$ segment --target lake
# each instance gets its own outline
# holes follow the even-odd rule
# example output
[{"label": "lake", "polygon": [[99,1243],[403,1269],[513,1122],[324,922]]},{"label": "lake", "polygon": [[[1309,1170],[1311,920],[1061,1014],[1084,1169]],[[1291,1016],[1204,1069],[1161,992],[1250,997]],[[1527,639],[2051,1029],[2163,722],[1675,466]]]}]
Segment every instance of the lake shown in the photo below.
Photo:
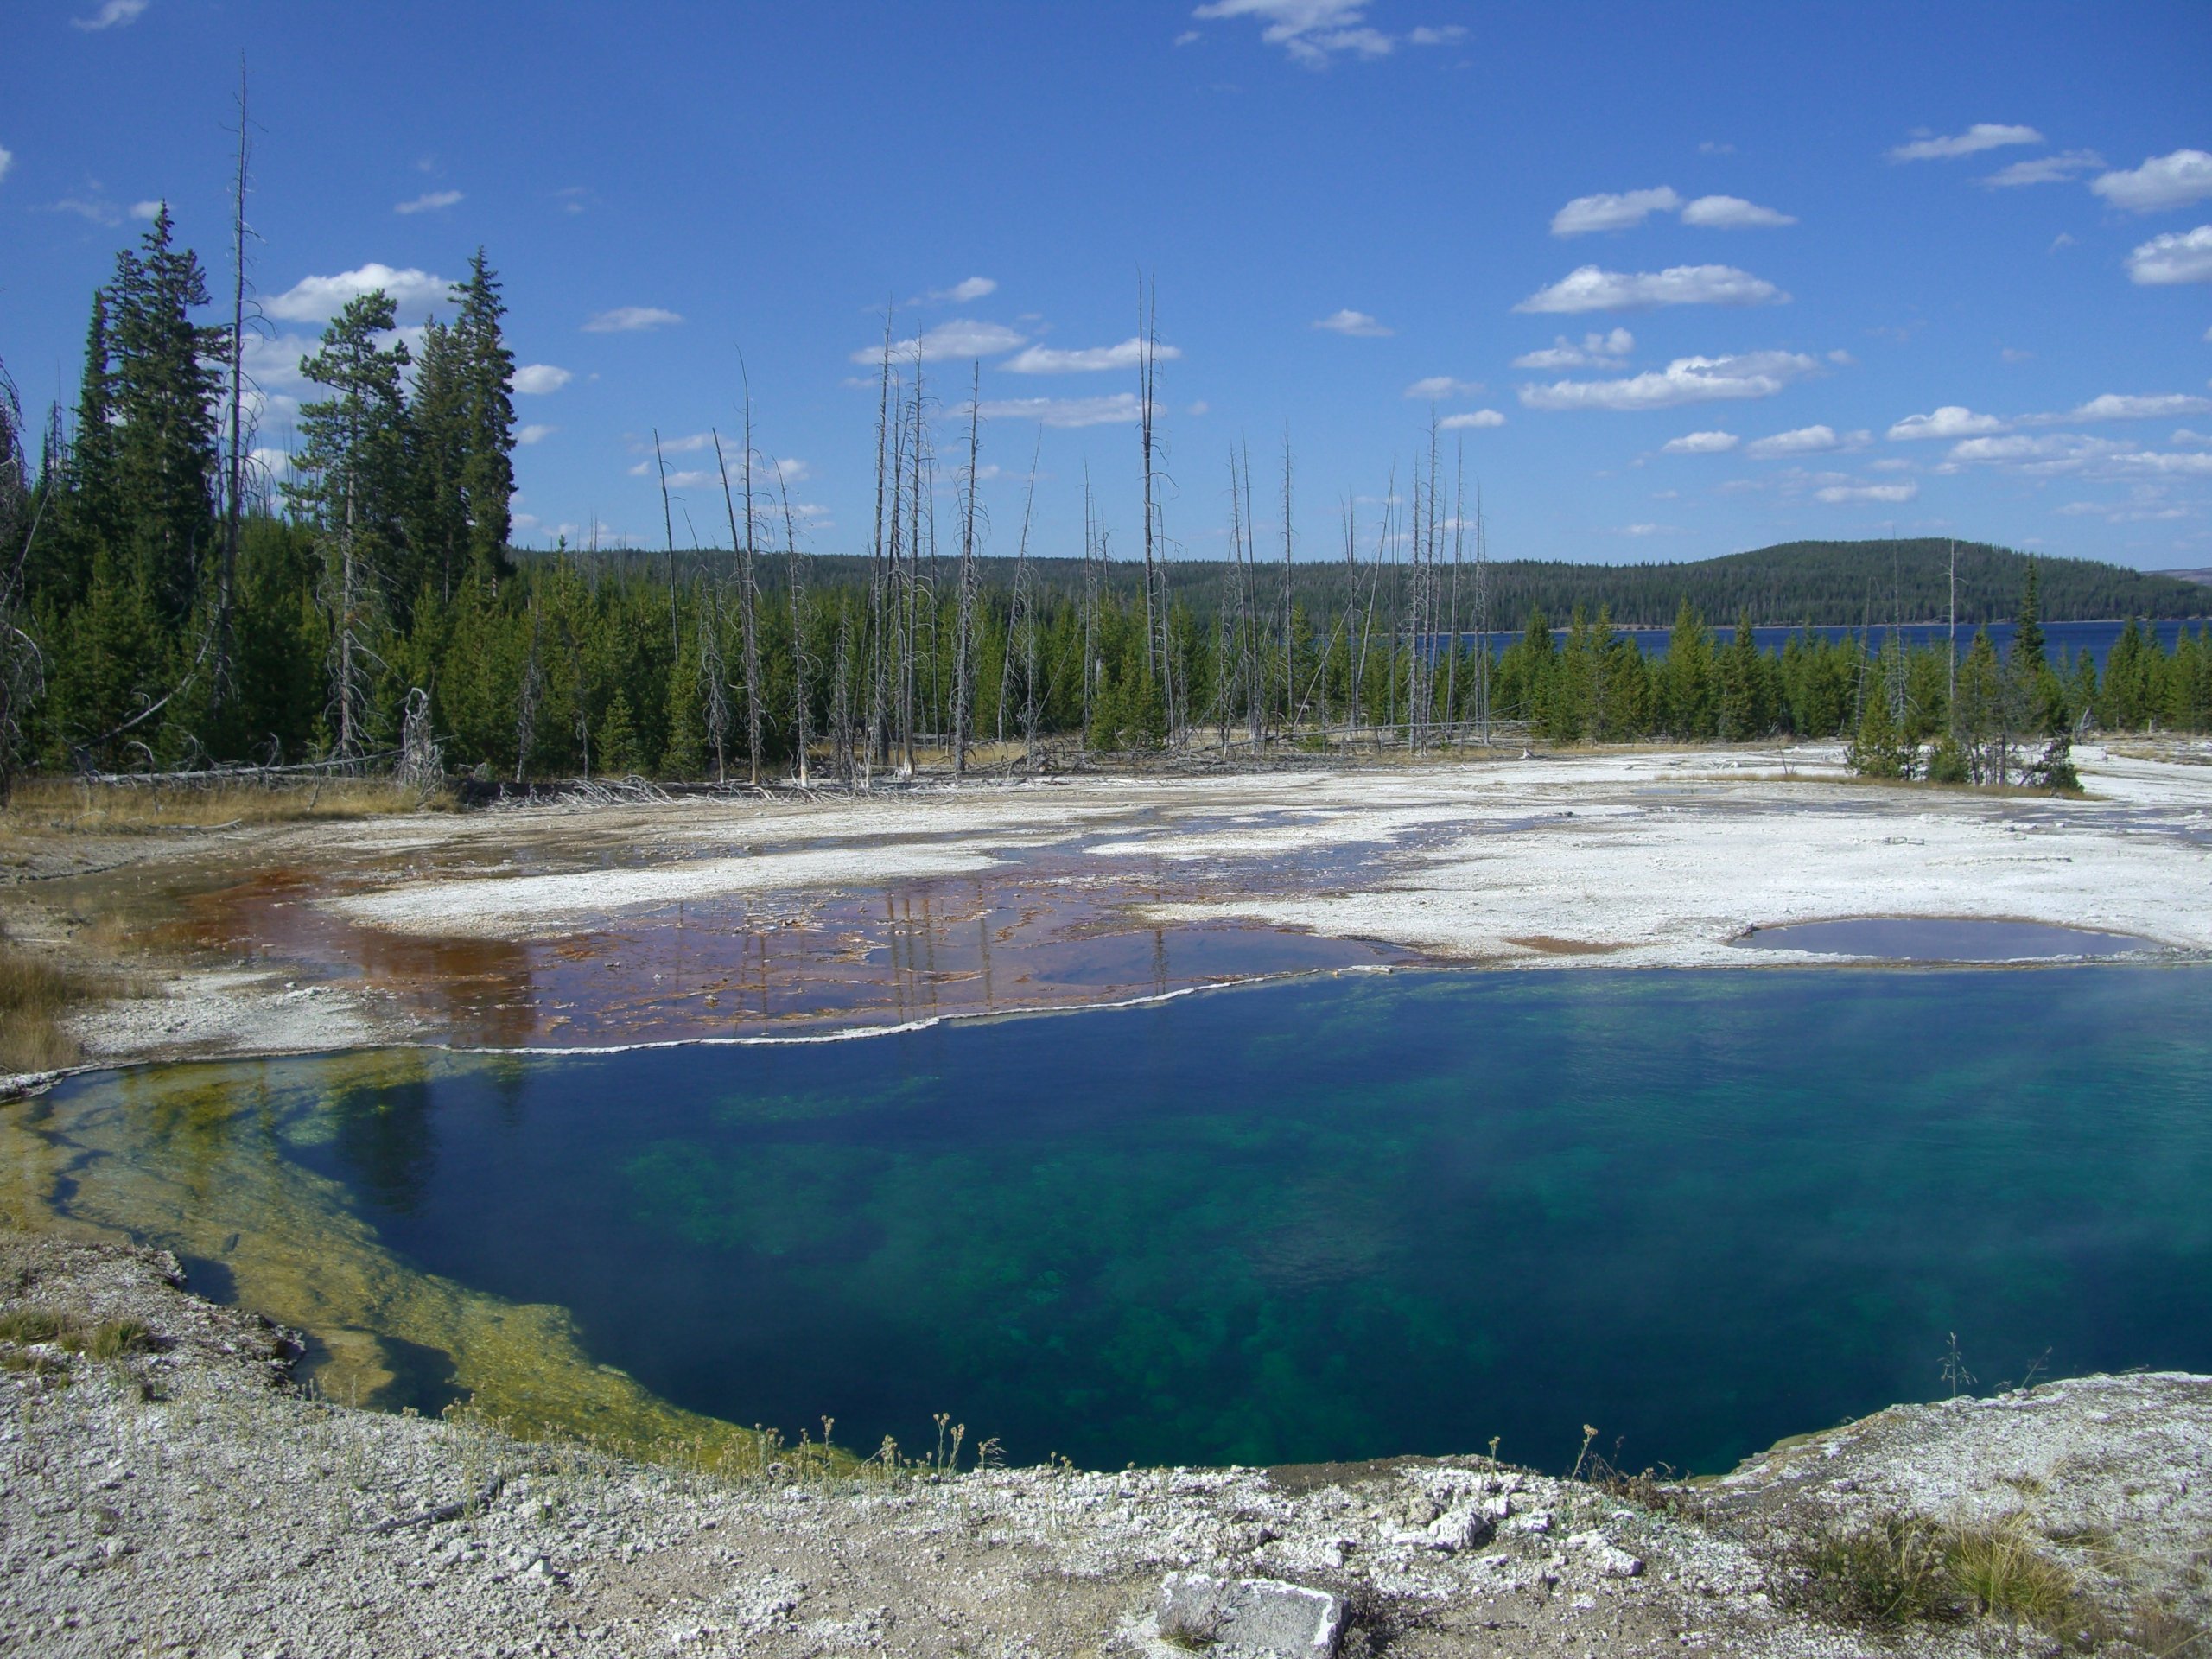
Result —
[{"label": "lake", "polygon": [[1716,1471],[1785,1435],[1947,1389],[1938,1369],[1951,1333],[1981,1388],[2101,1369],[2212,1367],[2212,968],[2103,965],[2005,970],[1821,969],[1350,975],[1195,995],[1148,1007],[946,1026],[865,1040],[524,1058],[419,1052],[163,1067],[75,1082],[11,1112],[14,1190],[191,1255],[201,1282],[318,1331],[318,1360],[375,1349],[382,1402],[432,1410],[472,1388],[498,1393],[572,1343],[567,1371],[533,1382],[554,1419],[616,1369],[675,1408],[795,1433],[828,1414],[844,1445],[928,1441],[940,1410],[1022,1462],[1060,1452],[1084,1465],[1281,1462],[1485,1449],[1545,1468],[1571,1462],[1587,1421],[1616,1462]]}]

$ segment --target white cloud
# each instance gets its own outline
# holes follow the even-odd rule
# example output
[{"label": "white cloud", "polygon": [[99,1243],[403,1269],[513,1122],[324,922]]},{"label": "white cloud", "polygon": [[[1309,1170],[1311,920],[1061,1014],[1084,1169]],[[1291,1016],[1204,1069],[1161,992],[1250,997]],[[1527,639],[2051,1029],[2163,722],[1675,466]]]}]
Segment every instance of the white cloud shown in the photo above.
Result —
[{"label": "white cloud", "polygon": [[412,200],[395,205],[394,213],[408,215],[447,208],[455,205],[464,199],[464,193],[455,188],[426,193]]},{"label": "white cloud", "polygon": [[[1025,344],[1026,336],[1003,325],[966,319],[950,320],[913,337],[893,344],[893,361],[912,362],[918,356],[923,362],[968,359],[995,355]],[[880,362],[883,348],[880,344],[856,350],[849,355],[854,363],[874,365]]]},{"label": "white cloud", "polygon": [[1580,347],[1572,344],[1563,336],[1555,336],[1554,346],[1529,352],[1512,359],[1510,366],[1525,369],[1548,370],[1580,367],[1615,368],[1634,349],[1634,337],[1628,329],[1617,327],[1606,334],[1587,334]]},{"label": "white cloud", "polygon": [[[1134,336],[1120,344],[1109,346],[1064,350],[1033,345],[998,366],[1014,372],[1029,373],[1089,372],[1130,368],[1138,365],[1144,346],[1141,340]],[[1166,345],[1156,346],[1154,355],[1158,360],[1176,360],[1183,355],[1179,347]]]},{"label": "white cloud", "polygon": [[2150,158],[2136,169],[2107,172],[2094,181],[2089,188],[2113,206],[2141,214],[2183,207],[2212,195],[2212,153],[2184,148],[2161,157]]},{"label": "white cloud", "polygon": [[1950,440],[2006,431],[2009,423],[1993,416],[1976,413],[1963,406],[1946,405],[1927,415],[1914,415],[1900,419],[1888,429],[1886,435],[1891,441]]},{"label": "white cloud", "polygon": [[1832,452],[1861,447],[1871,439],[1871,433],[1861,429],[1840,435],[1827,424],[1817,424],[1764,437],[1747,445],[1744,453],[1751,458],[1766,459]]},{"label": "white cloud", "polygon": [[2065,181],[2080,173],[2104,166],[2103,158],[2094,150],[2082,149],[2018,161],[1976,181],[1986,188],[2006,188]]},{"label": "white cloud", "polygon": [[0,146],[0,181],[3,181],[12,165],[14,159],[13,153],[3,146]]},{"label": "white cloud", "polygon": [[2136,247],[2127,257],[2131,280],[2140,285],[2165,285],[2212,280],[2212,224],[2183,233],[2165,233]]},{"label": "white cloud", "polygon": [[1455,414],[1442,419],[1439,423],[1440,429],[1444,430],[1489,429],[1501,427],[1507,423],[1505,416],[1493,409],[1484,409]]},{"label": "white cloud", "polygon": [[1825,503],[1866,502],[1897,504],[1913,500],[1920,491],[1916,481],[1896,484],[1859,485],[1831,485],[1815,491],[1815,499]]},{"label": "white cloud", "polygon": [[2186,394],[2145,395],[2104,394],[2077,407],[2068,418],[2083,421],[2120,420],[2152,418],[2163,419],[2212,411],[2212,399]]},{"label": "white cloud", "polygon": [[1669,441],[1662,446],[1662,454],[1704,454],[1726,453],[1736,448],[1741,441],[1736,435],[1718,429],[1693,432]]},{"label": "white cloud", "polygon": [[1186,29],[1178,34],[1172,41],[1176,48],[1183,48],[1195,43],[1202,38],[1202,32],[1193,29]]},{"label": "white cloud", "polygon": [[924,304],[945,302],[968,304],[986,297],[996,291],[999,285],[995,279],[975,275],[947,288],[931,290],[912,303]]},{"label": "white cloud", "polygon": [[674,311],[655,307],[627,306],[596,314],[582,325],[584,332],[602,333],[648,331],[658,327],[682,323],[685,319]]},{"label": "white cloud", "polygon": [[165,204],[161,199],[149,199],[134,203],[130,210],[130,216],[134,219],[149,222],[155,220],[159,215]]},{"label": "white cloud", "polygon": [[537,444],[558,429],[556,426],[542,423],[529,423],[521,427],[516,433],[516,442],[524,447]]},{"label": "white cloud", "polygon": [[1574,314],[1599,310],[1642,309],[1667,305],[1700,304],[1741,306],[1786,302],[1789,297],[1770,283],[1730,266],[1711,264],[1673,267],[1656,273],[1621,273],[1606,271],[1593,264],[1582,267],[1514,307],[1517,312]]},{"label": "white cloud", "polygon": [[1373,315],[1349,308],[1343,308],[1327,317],[1313,321],[1311,327],[1357,337],[1386,337],[1395,333],[1392,329],[1382,324]]},{"label": "white cloud", "polygon": [[72,19],[73,26],[81,30],[96,31],[130,24],[147,9],[149,0],[105,0],[91,17]]},{"label": "white cloud", "polygon": [[1552,235],[1561,238],[1640,226],[1653,212],[1672,212],[1681,206],[1681,199],[1670,187],[1661,187],[1616,194],[1597,194],[1573,199],[1555,213],[1550,226]]},{"label": "white cloud", "polygon": [[2022,144],[2039,144],[2044,142],[2042,135],[2031,127],[1978,122],[1960,136],[1923,137],[1893,148],[1887,156],[1893,162],[1955,158],[1992,149]]},{"label": "white cloud", "polygon": [[111,205],[102,200],[64,198],[46,206],[44,211],[71,213],[93,223],[112,227],[121,223],[121,217]]},{"label": "white cloud", "polygon": [[1438,375],[1422,378],[1407,386],[1403,394],[1406,397],[1430,401],[1476,394],[1483,390],[1483,383],[1463,381],[1449,376]]},{"label": "white cloud", "polygon": [[1690,201],[1681,209],[1681,219],[1685,225],[1710,228],[1783,227],[1798,223],[1795,217],[1732,195],[1707,195]]},{"label": "white cloud", "polygon": [[1262,40],[1281,48],[1295,60],[1314,69],[1325,67],[1335,56],[1347,54],[1370,60],[1387,56],[1401,44],[1433,48],[1465,40],[1468,31],[1461,25],[1418,26],[1402,36],[1387,34],[1366,23],[1367,0],[1210,0],[1196,8],[1192,16],[1201,20],[1252,18],[1262,22]]},{"label": "white cloud", "polygon": [[510,384],[515,392],[524,395],[545,395],[559,391],[574,378],[571,371],[548,364],[533,364],[518,366],[513,372]]},{"label": "white cloud", "polygon": [[1774,396],[1792,382],[1818,372],[1819,365],[1811,357],[1782,351],[1677,359],[1665,368],[1624,378],[1598,381],[1560,381],[1548,385],[1527,385],[1519,389],[1520,402],[1530,408],[1557,410],[1586,409],[1630,410],[1668,408],[1696,402]]},{"label": "white cloud", "polygon": [[1203,416],[1210,412],[1210,405],[1205,400],[1198,400],[1188,405],[1186,413],[1194,417]]},{"label": "white cloud", "polygon": [[978,410],[983,419],[1035,420],[1048,427],[1065,428],[1134,423],[1141,417],[1141,404],[1135,393],[1124,392],[1109,396],[1060,399],[1040,397],[982,402]]},{"label": "white cloud", "polygon": [[414,268],[402,270],[373,262],[332,276],[308,276],[264,304],[269,315],[289,321],[321,321],[334,317],[350,301],[379,289],[389,296],[402,313],[427,308],[446,299],[448,285],[445,279]]}]

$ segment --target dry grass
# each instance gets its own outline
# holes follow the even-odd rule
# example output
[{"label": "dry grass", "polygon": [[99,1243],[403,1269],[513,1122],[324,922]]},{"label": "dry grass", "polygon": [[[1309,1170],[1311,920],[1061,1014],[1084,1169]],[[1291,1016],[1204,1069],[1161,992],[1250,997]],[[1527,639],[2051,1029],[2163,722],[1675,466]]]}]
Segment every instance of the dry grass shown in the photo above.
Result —
[{"label": "dry grass", "polygon": [[2015,1521],[1985,1526],[1945,1526],[1918,1518],[1891,1516],[1862,1527],[1827,1531],[1806,1541],[1790,1554],[1796,1577],[1789,1598],[1810,1611],[1850,1624],[1883,1628],[1980,1617],[2041,1630],[2066,1640],[2074,1640],[2099,1623],[2069,1569],[2040,1551],[2037,1539]]},{"label": "dry grass", "polygon": [[450,808],[454,798],[443,791],[429,797],[378,778],[273,783],[222,782],[202,785],[156,784],[88,784],[60,778],[32,778],[18,781],[3,816],[21,830],[129,832],[175,829],[206,829],[385,816]]},{"label": "dry grass", "polygon": [[80,1056],[78,1046],[61,1027],[67,1012],[99,998],[102,988],[96,982],[62,968],[0,935],[0,1074],[54,1071],[74,1063]]}]

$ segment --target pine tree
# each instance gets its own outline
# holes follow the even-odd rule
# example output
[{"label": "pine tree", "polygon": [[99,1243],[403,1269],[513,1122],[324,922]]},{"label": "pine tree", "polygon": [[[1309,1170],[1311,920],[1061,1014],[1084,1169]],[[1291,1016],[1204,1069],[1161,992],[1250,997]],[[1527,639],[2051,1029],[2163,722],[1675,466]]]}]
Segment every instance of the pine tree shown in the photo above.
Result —
[{"label": "pine tree", "polygon": [[471,257],[469,278],[453,290],[461,308],[453,330],[460,362],[460,486],[468,523],[468,566],[492,591],[513,572],[505,551],[511,533],[511,502],[513,493],[513,412],[511,385],[515,363],[504,341],[500,321],[505,312],[498,280],[480,246]]},{"label": "pine tree", "polygon": [[189,313],[210,302],[205,276],[194,252],[173,246],[173,223],[164,203],[143,239],[140,251],[120,254],[111,296],[114,364],[112,416],[117,428],[117,469],[120,512],[132,532],[149,589],[165,618],[174,624],[191,610],[204,560],[214,541],[219,375],[212,359],[222,343],[219,332],[194,325]]}]

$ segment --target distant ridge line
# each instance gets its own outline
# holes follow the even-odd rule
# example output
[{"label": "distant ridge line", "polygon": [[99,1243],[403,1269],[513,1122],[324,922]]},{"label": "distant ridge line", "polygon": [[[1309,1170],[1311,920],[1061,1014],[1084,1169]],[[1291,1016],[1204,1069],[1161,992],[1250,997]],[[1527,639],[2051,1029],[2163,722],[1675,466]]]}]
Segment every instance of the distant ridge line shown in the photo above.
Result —
[{"label": "distant ridge line", "polygon": [[[1494,559],[1488,564],[1491,626],[1501,631],[1517,630],[1537,607],[1555,625],[1566,622],[1579,607],[1593,616],[1603,607],[1620,627],[1666,627],[1685,601],[1709,623],[1731,624],[1746,612],[1755,626],[1856,626],[1894,621],[1924,624],[1948,620],[1951,543],[1942,537],[1887,540],[1789,542],[1694,562],[1618,564]],[[1958,620],[1962,627],[2013,618],[2018,612],[2031,557],[2037,569],[2041,616],[2049,621],[2212,619],[2212,573],[2147,572],[2095,561],[2025,553],[1987,543],[1956,543]],[[1217,611],[1233,566],[1220,561],[1179,559],[1166,567],[1173,599],[1208,623]],[[1347,572],[1340,560],[1315,559],[1294,567],[1295,601],[1324,631],[1344,612]],[[1048,590],[1070,597],[1082,591],[1083,562],[1031,555],[1032,575]],[[855,555],[817,555],[811,563],[815,581],[866,582],[869,561]],[[664,554],[630,550],[586,556],[601,568],[638,576],[658,574]],[[1116,560],[1106,566],[1101,584],[1128,599],[1141,593],[1141,566]],[[999,556],[978,558],[984,589],[1001,598],[1010,591],[1014,559]],[[1459,572],[1462,632],[1474,629],[1474,570],[1470,558]],[[727,550],[696,550],[677,559],[693,571],[728,564]],[[1407,569],[1384,562],[1379,616],[1396,613],[1388,596]],[[1362,550],[1359,594],[1363,604],[1375,570],[1371,547]],[[518,550],[518,557],[549,557],[543,550]]]}]

